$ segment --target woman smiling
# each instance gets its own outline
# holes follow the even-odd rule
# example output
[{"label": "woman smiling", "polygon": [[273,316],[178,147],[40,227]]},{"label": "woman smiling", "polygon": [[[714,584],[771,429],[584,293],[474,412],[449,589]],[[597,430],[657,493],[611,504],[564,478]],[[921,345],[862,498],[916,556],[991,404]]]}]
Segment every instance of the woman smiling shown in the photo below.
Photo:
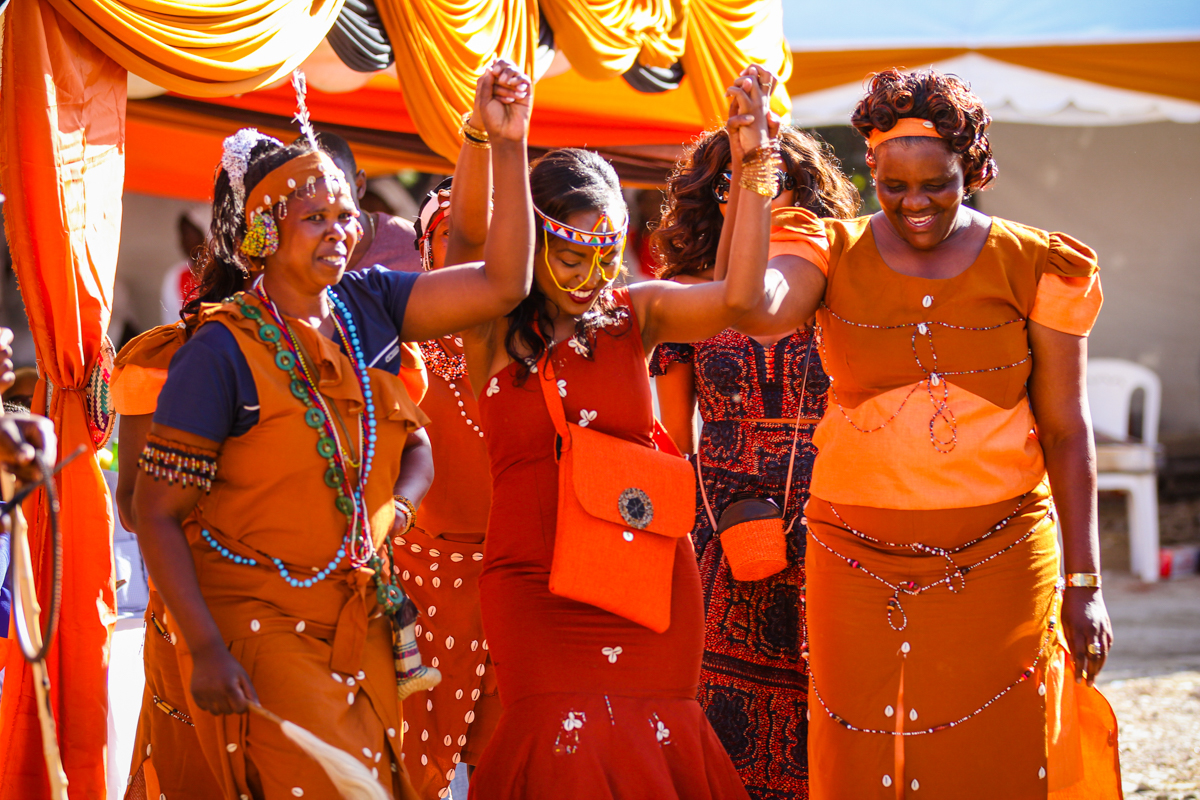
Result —
[{"label": "woman smiling", "polygon": [[[851,119],[867,143],[882,212],[852,221],[796,219],[792,235],[810,239],[813,251],[780,271],[772,304],[741,323],[748,332],[791,329],[816,311],[822,360],[830,378],[829,409],[812,438],[818,449],[806,517],[811,696],[810,785],[813,798],[872,797],[996,798],[1118,797],[1115,719],[1093,687],[1113,636],[1100,591],[1093,442],[1084,392],[1087,338],[1102,301],[1095,253],[1070,237],[987,216],[963,205],[963,199],[995,179],[996,168],[986,133],[991,118],[961,80],[931,70],[905,74],[892,70],[876,75]],[[1065,547],[1059,559],[1055,507]]]}]

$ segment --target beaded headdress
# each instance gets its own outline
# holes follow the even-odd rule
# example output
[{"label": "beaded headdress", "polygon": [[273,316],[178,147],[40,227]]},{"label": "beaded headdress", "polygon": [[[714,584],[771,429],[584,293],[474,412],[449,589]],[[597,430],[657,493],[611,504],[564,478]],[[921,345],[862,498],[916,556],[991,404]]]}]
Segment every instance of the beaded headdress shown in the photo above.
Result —
[{"label": "beaded headdress", "polygon": [[[621,269],[629,217],[620,228],[612,228],[610,216],[602,213],[591,231],[576,228],[549,217],[535,206],[534,210],[540,219],[545,239],[543,253],[551,278],[559,289],[565,292],[573,292],[584,286],[589,282],[594,271],[599,269],[601,276],[607,284],[615,280]],[[554,271],[549,264],[548,235],[553,235],[565,241],[575,244],[594,248],[591,265],[588,272],[574,289],[561,286]],[[601,261],[606,252],[618,247],[615,270],[610,276],[601,265]]]},{"label": "beaded headdress", "polygon": [[432,248],[433,234],[440,223],[450,212],[450,201],[441,197],[442,193],[450,192],[453,178],[446,178],[427,194],[419,209],[415,227],[417,236],[413,244],[419,250],[423,271],[433,270],[433,259]]},{"label": "beaded headdress", "polygon": [[[295,70],[291,79],[297,98],[297,111],[294,118],[313,150],[290,160],[271,171],[248,191],[242,186],[246,169],[246,161],[234,165],[241,170],[237,177],[237,184],[242,190],[247,231],[239,249],[250,257],[265,257],[275,252],[279,246],[278,229],[274,218],[284,219],[287,214],[287,197],[295,192],[306,191],[309,197],[315,196],[318,182],[323,182],[330,202],[343,193],[348,193],[350,185],[342,171],[330,157],[319,147],[306,104],[306,80],[302,71]],[[255,143],[265,137],[250,128],[239,132],[230,140],[251,132],[256,138],[244,135],[238,146],[239,153],[243,147],[247,158]]]}]

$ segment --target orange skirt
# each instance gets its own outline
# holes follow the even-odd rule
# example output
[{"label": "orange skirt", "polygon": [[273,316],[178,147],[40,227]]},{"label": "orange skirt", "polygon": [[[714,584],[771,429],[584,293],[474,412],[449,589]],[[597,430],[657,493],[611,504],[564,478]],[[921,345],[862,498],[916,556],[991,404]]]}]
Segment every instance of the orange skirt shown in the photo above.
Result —
[{"label": "orange skirt", "polygon": [[[903,511],[831,504],[814,497],[808,503],[807,592],[811,682],[809,743],[811,796],[817,800],[834,798],[1024,800],[1028,798],[1120,798],[1115,718],[1099,691],[1075,684],[1060,624],[1059,555],[1049,495],[1040,487],[1024,497],[982,507],[928,511]],[[939,554],[907,547],[916,543],[956,553]]]}]

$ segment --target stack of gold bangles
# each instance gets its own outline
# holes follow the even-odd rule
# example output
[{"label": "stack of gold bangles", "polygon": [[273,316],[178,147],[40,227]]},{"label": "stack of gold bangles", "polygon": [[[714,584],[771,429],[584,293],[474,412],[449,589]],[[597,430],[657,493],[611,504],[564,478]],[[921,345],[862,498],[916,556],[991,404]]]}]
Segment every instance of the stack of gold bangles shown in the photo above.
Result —
[{"label": "stack of gold bangles", "polygon": [[743,158],[740,184],[742,188],[768,198],[774,198],[779,192],[779,171],[784,167],[777,140],[745,153]]},{"label": "stack of gold bangles", "polygon": [[474,127],[469,123],[473,112],[469,111],[462,116],[462,123],[460,127],[460,133],[466,143],[474,147],[482,149],[486,149],[490,148],[489,136],[486,130]]}]

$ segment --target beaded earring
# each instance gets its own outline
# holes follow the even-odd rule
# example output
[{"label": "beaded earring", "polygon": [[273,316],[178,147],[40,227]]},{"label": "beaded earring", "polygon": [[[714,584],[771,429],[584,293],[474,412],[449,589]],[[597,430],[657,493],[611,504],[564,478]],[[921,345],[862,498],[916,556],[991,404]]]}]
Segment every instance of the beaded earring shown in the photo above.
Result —
[{"label": "beaded earring", "polygon": [[276,252],[279,245],[279,234],[273,215],[258,209],[252,216],[248,229],[240,248],[243,253],[252,257],[266,257]]}]

